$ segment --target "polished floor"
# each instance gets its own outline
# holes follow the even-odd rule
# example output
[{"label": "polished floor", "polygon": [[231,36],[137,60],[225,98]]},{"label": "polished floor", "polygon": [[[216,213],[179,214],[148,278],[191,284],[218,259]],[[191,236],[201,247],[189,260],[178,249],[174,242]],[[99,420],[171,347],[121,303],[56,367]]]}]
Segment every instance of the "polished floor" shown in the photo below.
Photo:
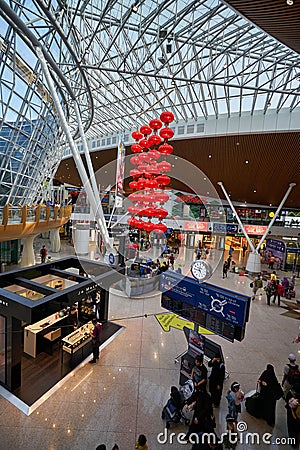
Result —
[{"label": "polished floor", "polygon": [[[124,326],[125,330],[108,346],[101,353],[100,362],[96,365],[87,364],[83,367],[32,414],[28,417],[0,396],[0,426],[1,431],[0,448],[6,450],[95,450],[98,444],[105,443],[110,450],[115,442],[119,445],[120,450],[134,450],[136,437],[141,433],[147,435],[149,450],[179,449],[184,446],[177,441],[178,433],[187,431],[185,425],[174,426],[169,432],[168,442],[162,444],[157,441],[157,435],[165,430],[161,416],[161,411],[168,398],[171,385],[178,385],[180,367],[175,362],[175,357],[186,349],[187,344],[183,331],[172,327],[166,333],[154,315],[165,312],[160,305],[160,296],[158,292],[131,300],[116,290],[111,290],[109,318]],[[300,346],[292,341],[298,333],[299,322],[296,318],[283,315],[288,311],[275,305],[267,306],[265,296],[262,292],[251,305],[250,316],[244,341],[231,343],[217,336],[209,337],[222,345],[229,377],[225,382],[224,392],[235,380],[240,382],[243,390],[247,392],[255,388],[257,378],[268,363],[272,363],[280,380],[289,353],[295,353],[300,363]],[[260,443],[239,443],[236,449],[278,449],[289,446],[275,443],[275,438],[287,438],[285,403],[281,399],[277,404],[276,425],[272,429],[264,421],[251,417],[242,406],[241,420],[246,422],[249,432],[259,433]],[[222,279],[220,264],[209,282],[251,295],[250,278],[229,273],[228,278]],[[220,408],[215,409],[218,433],[224,432],[227,404],[223,394]],[[74,251],[66,242],[59,256],[64,256]],[[262,443],[263,433],[271,433],[270,444]],[[170,431],[175,433],[171,444]],[[184,447],[191,448],[191,444]]]}]

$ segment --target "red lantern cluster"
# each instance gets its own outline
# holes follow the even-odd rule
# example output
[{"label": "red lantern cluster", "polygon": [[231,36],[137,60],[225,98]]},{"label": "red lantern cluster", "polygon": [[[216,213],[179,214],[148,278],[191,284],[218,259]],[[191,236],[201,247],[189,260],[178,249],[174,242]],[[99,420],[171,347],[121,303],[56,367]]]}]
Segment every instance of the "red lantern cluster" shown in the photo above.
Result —
[{"label": "red lantern cluster", "polygon": [[[174,116],[172,112],[166,111],[160,115],[160,119],[154,119],[150,121],[149,125],[143,125],[139,131],[133,131],[132,136],[136,143],[131,146],[131,150],[135,154],[129,161],[136,167],[129,172],[133,179],[128,185],[134,192],[127,197],[132,201],[133,205],[128,208],[128,212],[132,215],[128,220],[130,227],[141,229],[146,231],[165,232],[168,227],[161,221],[168,216],[168,211],[162,207],[168,200],[169,196],[165,191],[166,187],[170,184],[170,178],[167,174],[171,169],[171,165],[166,159],[166,155],[173,153],[173,148],[167,141],[174,136],[174,132],[168,125],[174,120]],[[152,222],[154,218],[158,223]],[[158,161],[161,157],[164,160]]]}]

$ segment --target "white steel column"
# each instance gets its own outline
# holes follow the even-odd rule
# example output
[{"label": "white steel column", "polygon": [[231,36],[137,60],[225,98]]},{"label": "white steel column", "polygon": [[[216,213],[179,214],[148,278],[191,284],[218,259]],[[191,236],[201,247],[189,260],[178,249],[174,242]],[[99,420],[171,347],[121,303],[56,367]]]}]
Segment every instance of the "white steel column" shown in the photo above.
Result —
[{"label": "white steel column", "polygon": [[70,147],[74,161],[79,173],[82,182],[85,188],[93,213],[98,224],[104,240],[106,248],[114,253],[116,252],[111,246],[111,244],[106,226],[101,217],[100,209],[103,217],[102,206],[100,202],[100,197],[98,202],[96,201],[94,193],[87,175],[79,152],[71,134],[66,120],[65,115],[56,92],[53,81],[41,48],[36,47],[37,56],[38,56],[52,96],[56,108],[61,121],[61,125],[64,131]]},{"label": "white steel column", "polygon": [[239,224],[239,225],[243,232],[251,249],[252,252],[255,252],[255,248],[246,231],[233,205],[229,196],[228,195],[222,182],[218,182],[217,184],[221,187],[228,202]]},{"label": "white steel column", "polygon": [[297,183],[290,183],[287,191],[280,204],[277,209],[264,234],[261,239],[256,248],[256,249],[258,252],[260,248],[267,235],[276,219],[278,215],[286,200],[292,189],[296,184]]}]

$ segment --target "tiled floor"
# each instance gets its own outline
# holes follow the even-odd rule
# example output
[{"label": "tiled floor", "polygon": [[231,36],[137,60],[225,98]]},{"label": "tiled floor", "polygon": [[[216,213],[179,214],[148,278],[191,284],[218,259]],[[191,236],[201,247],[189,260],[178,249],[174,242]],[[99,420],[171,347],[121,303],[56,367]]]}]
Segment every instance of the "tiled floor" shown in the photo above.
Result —
[{"label": "tiled floor", "polygon": [[[127,327],[101,354],[100,362],[96,365],[87,364],[79,371],[28,418],[0,396],[0,448],[6,450],[93,450],[101,443],[106,443],[108,450],[117,442],[121,450],[133,450],[137,434],[144,433],[148,437],[149,450],[180,449],[183,445],[176,441],[177,433],[187,431],[183,424],[171,429],[175,434],[172,443],[158,444],[157,434],[163,432],[164,424],[161,419],[161,411],[169,396],[170,385],[178,385],[179,365],[174,363],[174,358],[186,349],[186,342],[183,332],[174,328],[168,332],[164,332],[153,314],[166,311],[160,307],[160,293],[130,300],[113,290],[110,297],[110,319],[124,318],[117,322]],[[274,305],[267,306],[265,297],[262,293],[251,305],[250,320],[247,326],[245,339],[241,342],[231,343],[217,336],[210,338],[221,344],[230,376],[225,383],[224,391],[237,379],[245,392],[255,388],[257,378],[268,363],[272,363],[279,379],[289,352],[297,353],[300,362],[300,346],[291,342],[298,331],[299,321],[283,316],[284,309]],[[247,423],[249,432],[272,433],[272,443],[276,437],[287,437],[284,401],[280,400],[277,405],[276,425],[273,430],[264,421],[252,418],[243,408],[241,419]],[[223,281],[220,265],[209,282],[251,295],[249,278],[230,273]],[[219,409],[215,409],[218,433],[224,432],[227,407],[224,397]],[[267,444],[238,444],[237,449],[280,449],[283,445]],[[72,253],[73,249],[65,243],[59,256]]]}]

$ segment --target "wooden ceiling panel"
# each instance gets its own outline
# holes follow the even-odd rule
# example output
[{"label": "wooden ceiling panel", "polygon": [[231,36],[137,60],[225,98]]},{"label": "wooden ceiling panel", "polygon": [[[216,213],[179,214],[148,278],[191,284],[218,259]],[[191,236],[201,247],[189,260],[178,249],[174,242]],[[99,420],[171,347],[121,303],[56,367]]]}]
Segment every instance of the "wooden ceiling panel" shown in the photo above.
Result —
[{"label": "wooden ceiling panel", "polygon": [[300,53],[300,4],[299,0],[293,0],[293,5],[288,5],[286,0],[225,0],[225,3],[232,7],[246,18],[274,37],[280,42],[281,42],[298,53]]},{"label": "wooden ceiling panel", "polygon": [[[293,133],[273,133],[225,136],[180,140],[173,141],[174,155],[188,160],[200,169],[210,179],[220,196],[225,198],[217,183],[222,181],[232,200],[243,203],[265,205],[279,205],[290,183],[294,182],[298,185],[293,188],[285,204],[287,207],[300,209],[300,132]],[[73,161],[69,159],[62,162],[56,175],[57,180],[80,186],[81,183]],[[114,160],[116,156],[116,149],[96,152],[91,153],[95,172],[109,162]],[[172,189],[190,190],[179,180],[172,180]],[[130,148],[127,148],[126,154],[130,154]],[[127,180],[125,187],[129,185]]]}]

